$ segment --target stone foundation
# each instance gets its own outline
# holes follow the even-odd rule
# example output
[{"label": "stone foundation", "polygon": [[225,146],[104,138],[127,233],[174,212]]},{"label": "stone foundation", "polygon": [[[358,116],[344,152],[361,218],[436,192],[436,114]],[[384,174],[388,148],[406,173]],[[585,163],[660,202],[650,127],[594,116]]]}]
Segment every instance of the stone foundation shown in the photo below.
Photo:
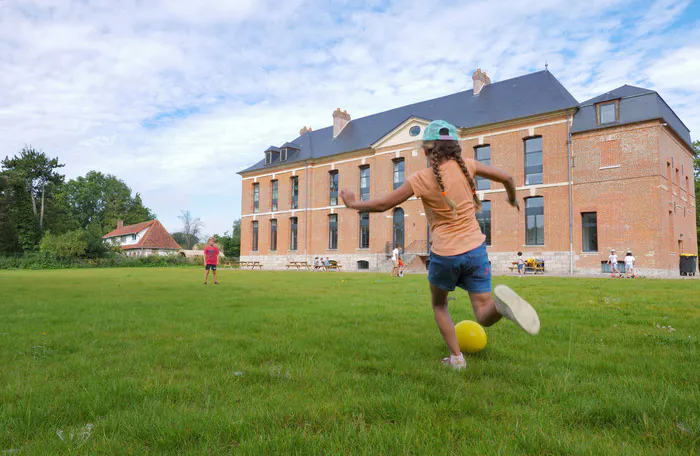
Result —
[{"label": "stone foundation", "polygon": [[[389,273],[392,268],[392,261],[383,253],[363,253],[334,255],[325,253],[321,255],[254,255],[241,257],[239,261],[257,261],[263,264],[263,270],[287,270],[286,265],[291,261],[306,261],[313,265],[313,259],[317,256],[337,261],[342,265],[342,271],[353,272],[378,272]],[[560,275],[569,275],[569,252],[543,252],[535,257],[545,259],[545,274]],[[489,252],[493,275],[517,275],[517,270],[511,271],[512,262],[517,260],[516,252]],[[415,273],[427,273],[426,261],[429,257],[410,254],[406,254],[404,258],[406,265],[406,272]],[[637,268],[636,272],[638,276],[659,278],[680,277],[678,269],[669,270],[644,268]],[[607,277],[609,273],[603,273],[601,268],[575,268],[574,275],[581,275]],[[358,261],[367,261],[370,269],[358,269]],[[528,259],[528,254],[523,256]]]},{"label": "stone foundation", "polygon": [[[303,256],[305,255],[253,255],[240,257],[240,262],[253,261],[261,262],[264,270],[287,270],[286,265],[291,261],[305,261],[312,265],[315,257],[330,258],[330,260],[336,261],[342,265],[342,271],[357,272],[390,272],[392,268],[392,263],[390,259],[387,259],[385,254],[368,253],[350,254],[340,254],[336,255],[326,253]],[[367,261],[369,265],[369,269],[358,269],[358,261]],[[296,270],[296,268],[291,269]]]}]

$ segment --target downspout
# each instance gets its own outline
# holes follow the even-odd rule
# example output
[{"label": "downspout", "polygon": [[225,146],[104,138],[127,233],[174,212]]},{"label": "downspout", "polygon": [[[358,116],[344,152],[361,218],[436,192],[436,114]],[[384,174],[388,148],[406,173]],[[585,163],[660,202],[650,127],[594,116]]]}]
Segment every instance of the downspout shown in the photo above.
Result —
[{"label": "downspout", "polygon": [[568,187],[569,209],[569,236],[570,246],[569,250],[570,260],[570,275],[573,275],[574,271],[574,260],[573,237],[573,193],[572,170],[573,161],[572,156],[572,148],[570,112],[567,115],[567,135],[568,175]]},{"label": "downspout", "polygon": [[305,234],[304,253],[305,261],[309,262],[309,259],[307,251],[308,245],[309,220],[308,215],[308,207],[309,183],[308,168],[309,166],[307,161],[305,169],[305,230]]}]

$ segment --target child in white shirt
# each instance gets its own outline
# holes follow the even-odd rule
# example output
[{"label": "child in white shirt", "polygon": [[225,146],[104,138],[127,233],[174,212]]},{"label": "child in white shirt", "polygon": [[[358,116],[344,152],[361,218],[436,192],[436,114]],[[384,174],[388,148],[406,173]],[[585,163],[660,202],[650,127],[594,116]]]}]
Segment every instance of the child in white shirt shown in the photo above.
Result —
[{"label": "child in white shirt", "polygon": [[625,258],[625,277],[627,277],[631,276],[632,278],[636,278],[635,270],[634,266],[635,262],[635,258],[632,254],[631,250],[628,250],[626,255]]},{"label": "child in white shirt", "polygon": [[610,269],[612,278],[615,278],[615,274],[618,274],[621,278],[621,274],[618,269],[618,258],[616,254],[616,250],[612,248],[609,258],[608,264],[610,265]]}]

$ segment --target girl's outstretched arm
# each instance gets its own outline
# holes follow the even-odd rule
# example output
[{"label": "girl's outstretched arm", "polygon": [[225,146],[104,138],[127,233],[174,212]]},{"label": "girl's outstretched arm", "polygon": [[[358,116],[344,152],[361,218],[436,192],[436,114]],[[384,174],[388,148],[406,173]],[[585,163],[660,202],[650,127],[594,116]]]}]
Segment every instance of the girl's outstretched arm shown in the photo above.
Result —
[{"label": "girl's outstretched arm", "polygon": [[408,199],[414,194],[411,186],[408,182],[404,182],[399,188],[384,196],[367,201],[357,201],[353,192],[348,189],[343,189],[340,194],[343,201],[348,208],[354,209],[360,212],[383,212],[399,205]]},{"label": "girl's outstretched arm", "polygon": [[503,184],[508,194],[508,202],[519,210],[519,205],[516,196],[516,191],[513,177],[507,172],[492,166],[483,164],[477,161],[476,164],[476,175]]}]

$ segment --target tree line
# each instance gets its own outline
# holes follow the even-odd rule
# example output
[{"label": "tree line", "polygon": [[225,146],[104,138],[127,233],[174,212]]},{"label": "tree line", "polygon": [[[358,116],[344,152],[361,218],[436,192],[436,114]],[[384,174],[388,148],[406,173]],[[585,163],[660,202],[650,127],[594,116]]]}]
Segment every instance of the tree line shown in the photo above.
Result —
[{"label": "tree line", "polygon": [[144,205],[139,193],[133,194],[131,188],[114,175],[91,171],[84,176],[66,181],[65,176],[59,172],[64,166],[58,159],[50,157],[42,151],[26,146],[14,157],[7,157],[0,162],[0,255],[30,253],[44,250],[67,256],[100,257],[108,250],[101,237],[116,227],[117,220],[123,220],[125,224],[133,224],[153,219],[157,216]]},{"label": "tree line", "polygon": [[[61,257],[99,258],[109,252],[110,247],[103,242],[103,236],[116,228],[118,220],[122,220],[126,226],[155,219],[157,214],[145,206],[139,193],[134,193],[126,183],[115,176],[97,171],[90,171],[85,175],[67,181],[60,171],[65,166],[58,159],[27,145],[12,157],[5,157],[0,163],[0,256],[28,254],[40,251],[50,252]],[[186,210],[179,217],[183,224],[183,230],[172,234],[177,243],[186,249],[201,247],[203,222]],[[240,253],[240,220],[236,220],[231,231],[214,237],[226,256],[238,257]]]}]

